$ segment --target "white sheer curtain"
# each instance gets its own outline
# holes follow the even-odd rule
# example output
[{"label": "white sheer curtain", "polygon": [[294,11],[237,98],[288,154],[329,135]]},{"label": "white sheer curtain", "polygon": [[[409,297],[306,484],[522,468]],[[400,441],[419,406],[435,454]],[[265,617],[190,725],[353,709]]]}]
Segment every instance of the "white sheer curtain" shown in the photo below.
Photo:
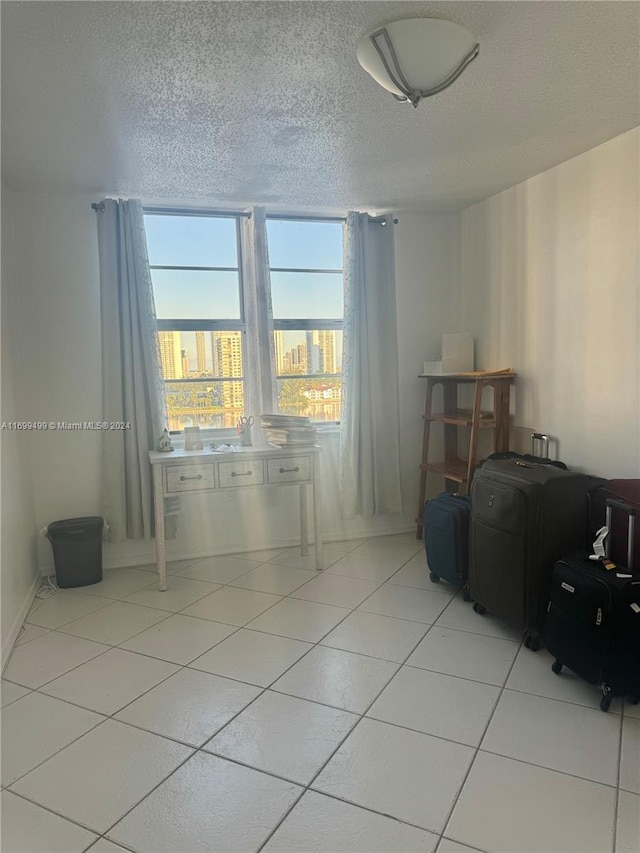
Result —
[{"label": "white sheer curtain", "polygon": [[153,534],[153,512],[152,489],[148,451],[154,448],[166,424],[164,392],[158,348],[156,315],[147,252],[141,201],[104,199],[97,211],[101,306],[102,352],[103,421],[130,424],[130,428],[106,430],[102,433],[103,514],[109,524],[109,540],[117,542],[127,539],[150,539]]},{"label": "white sheer curtain", "polygon": [[341,496],[343,516],[348,519],[358,515],[368,517],[384,513],[398,513],[402,511],[400,479],[399,405],[398,352],[396,318],[393,227],[370,220],[366,214],[349,212],[345,227],[345,297],[341,431]]},{"label": "white sheer curtain", "polygon": [[255,332],[246,336],[245,388],[246,415],[252,415],[258,420],[258,415],[276,412],[276,388],[272,304],[271,299],[269,260],[267,242],[265,208],[260,206],[251,208],[251,215],[242,221],[242,268],[246,326]]}]

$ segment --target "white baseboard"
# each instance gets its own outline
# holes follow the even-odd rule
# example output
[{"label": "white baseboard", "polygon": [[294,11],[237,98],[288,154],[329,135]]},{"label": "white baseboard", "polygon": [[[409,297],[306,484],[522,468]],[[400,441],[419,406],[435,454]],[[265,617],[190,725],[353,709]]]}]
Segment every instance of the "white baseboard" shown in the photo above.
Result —
[{"label": "white baseboard", "polygon": [[[167,562],[172,562],[203,559],[208,557],[241,554],[249,554],[255,551],[272,550],[280,548],[291,548],[300,546],[300,540],[296,536],[271,540],[262,544],[253,544],[248,548],[240,543],[225,546],[222,550],[203,549],[183,550],[177,553],[166,553]],[[398,527],[383,528],[372,534],[370,530],[361,532],[351,532],[346,540],[369,539],[389,535],[398,535],[415,531],[415,525],[405,525]],[[120,558],[115,560],[105,561],[104,570],[155,563],[155,553],[150,556],[138,556],[131,558]],[[331,549],[331,543],[344,541],[345,537],[323,538],[323,546]],[[313,537],[309,538],[309,544],[313,547]]]},{"label": "white baseboard", "polygon": [[34,600],[38,588],[41,582],[41,575],[37,574],[33,581],[30,589],[19,612],[14,620],[1,652],[1,669],[4,671],[22,626]]},{"label": "white baseboard", "polygon": [[[249,553],[257,551],[296,547],[301,543],[298,537],[287,537],[270,540],[261,544],[252,543],[249,548],[241,543],[229,544],[222,549],[183,549],[174,553],[168,551],[166,558],[168,562],[173,562],[187,560],[193,561],[207,557]],[[390,526],[378,529],[373,534],[370,530],[350,531],[348,537],[335,535],[323,538],[323,543],[325,547],[331,548],[331,543],[347,540],[368,539],[389,535],[398,535],[415,531],[415,525],[405,524],[398,526]],[[103,566],[105,570],[143,565],[155,564],[155,551],[148,554],[103,559]],[[47,576],[54,572],[54,568],[40,568],[41,576]],[[311,546],[314,538],[310,538]]]}]

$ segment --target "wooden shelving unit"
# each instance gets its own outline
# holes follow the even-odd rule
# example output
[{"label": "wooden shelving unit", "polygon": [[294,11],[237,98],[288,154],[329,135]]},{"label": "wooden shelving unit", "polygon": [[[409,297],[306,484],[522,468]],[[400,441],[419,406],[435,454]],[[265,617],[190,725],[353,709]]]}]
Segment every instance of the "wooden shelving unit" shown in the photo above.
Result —
[{"label": "wooden shelving unit", "polygon": [[[467,489],[477,463],[478,434],[481,429],[493,429],[493,453],[509,450],[509,421],[510,387],[516,374],[510,371],[492,373],[477,371],[478,372],[443,375],[422,375],[427,381],[419,494],[416,522],[416,538],[422,538],[423,514],[428,473],[443,476],[447,490],[459,490],[461,485]],[[429,444],[432,423],[443,423],[444,437],[444,460],[436,462],[429,459]],[[458,387],[474,385],[474,402],[471,410],[459,409]],[[470,427],[469,443],[464,459],[460,456],[459,437],[459,427]],[[438,384],[443,386],[443,411],[433,412],[433,391]],[[490,412],[481,409],[483,392],[488,387],[493,388],[493,407]]]}]

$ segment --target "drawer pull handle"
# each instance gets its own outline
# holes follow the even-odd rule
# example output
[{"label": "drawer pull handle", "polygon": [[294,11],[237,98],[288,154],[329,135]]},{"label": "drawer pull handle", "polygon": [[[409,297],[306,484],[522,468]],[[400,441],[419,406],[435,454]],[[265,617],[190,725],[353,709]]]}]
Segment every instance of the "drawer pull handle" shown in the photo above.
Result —
[{"label": "drawer pull handle", "polygon": [[253,473],[250,469],[249,471],[243,472],[238,472],[232,471],[231,473],[231,477],[246,476],[252,476]]},{"label": "drawer pull handle", "polygon": [[283,474],[284,473],[296,473],[300,470],[299,466],[297,466],[293,468],[279,468],[279,473]]},{"label": "drawer pull handle", "polygon": [[183,482],[189,480],[200,480],[204,479],[202,474],[197,474],[199,475],[189,476],[183,476],[185,475],[180,476],[180,481]]}]

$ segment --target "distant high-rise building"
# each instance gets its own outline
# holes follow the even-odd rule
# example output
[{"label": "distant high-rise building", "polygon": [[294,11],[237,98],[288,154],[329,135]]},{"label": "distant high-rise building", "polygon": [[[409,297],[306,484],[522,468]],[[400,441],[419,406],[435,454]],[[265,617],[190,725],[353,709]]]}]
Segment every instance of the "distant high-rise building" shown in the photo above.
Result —
[{"label": "distant high-rise building", "polygon": [[197,372],[200,374],[206,373],[205,335],[205,331],[196,331],[195,335],[196,341]]},{"label": "distant high-rise building", "polygon": [[188,351],[182,348],[181,353],[182,375],[187,376],[190,372],[190,361]]},{"label": "distant high-rise building", "polygon": [[336,335],[334,330],[317,330],[312,333],[318,339],[313,341],[318,345],[321,355],[320,361],[321,363],[319,372],[332,374],[336,373]]},{"label": "distant high-rise building", "polygon": [[[214,375],[220,377],[242,377],[242,341],[240,332],[211,332],[212,358]],[[221,382],[221,395],[224,408],[242,409],[244,405],[244,388],[242,382]]]},{"label": "distant high-rise building", "polygon": [[166,380],[183,378],[184,374],[182,358],[182,354],[180,333],[175,331],[158,331],[158,337],[163,377]]},{"label": "distant high-rise building", "polygon": [[306,372],[310,374],[316,374],[322,372],[321,361],[321,350],[318,344],[317,336],[318,332],[315,330],[306,332],[306,345],[307,365]]},{"label": "distant high-rise building", "polygon": [[210,333],[211,339],[211,345],[212,367],[212,376],[217,377],[221,375],[218,361],[217,340],[216,336],[220,333],[212,332]]},{"label": "distant high-rise building", "polygon": [[306,343],[300,343],[295,348],[295,362],[297,370],[296,372],[303,373],[307,373],[308,356]]}]

